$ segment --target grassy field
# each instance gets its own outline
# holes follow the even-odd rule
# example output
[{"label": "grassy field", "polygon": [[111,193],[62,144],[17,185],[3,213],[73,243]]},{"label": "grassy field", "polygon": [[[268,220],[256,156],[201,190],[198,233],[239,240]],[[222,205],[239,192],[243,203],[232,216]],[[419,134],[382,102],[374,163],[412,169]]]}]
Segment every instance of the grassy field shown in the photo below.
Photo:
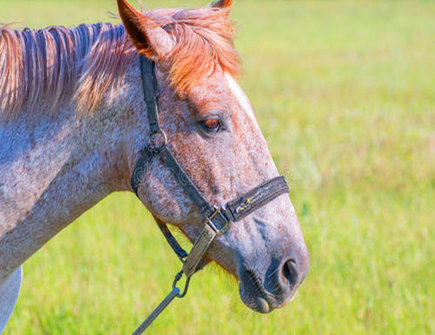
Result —
[{"label": "grassy field", "polygon": [[[258,315],[245,308],[238,296],[237,284],[215,267],[209,267],[194,278],[188,296],[176,302],[153,326],[152,334],[435,334],[434,212],[435,186],[435,6],[434,2],[306,2],[237,0],[232,15],[239,28],[236,43],[244,62],[243,85],[256,109],[258,119],[280,171],[287,176],[291,186],[291,193],[311,254],[311,270],[297,297],[290,305],[269,315]],[[71,225],[24,265],[24,282],[18,306],[5,334],[125,334],[131,332],[167,292],[179,264],[144,207],[131,194],[116,194],[108,198]],[[114,21],[107,13],[116,9],[112,0],[46,1],[2,0],[0,4],[0,22],[16,22],[15,27],[29,26],[38,27],[54,24],[72,25],[82,22]],[[199,1],[146,1],[150,8],[161,6],[197,6]]]}]

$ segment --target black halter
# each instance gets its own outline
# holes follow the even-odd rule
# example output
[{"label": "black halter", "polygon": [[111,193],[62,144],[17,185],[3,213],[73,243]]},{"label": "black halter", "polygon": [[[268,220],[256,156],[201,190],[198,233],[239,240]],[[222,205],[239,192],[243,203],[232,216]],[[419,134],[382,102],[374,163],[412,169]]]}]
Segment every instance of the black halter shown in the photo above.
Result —
[{"label": "black halter", "polygon": [[[183,269],[176,277],[172,288],[176,288],[176,283],[184,274],[187,279],[186,286],[183,293],[174,294],[180,298],[186,294],[190,277],[203,266],[202,258],[215,237],[221,235],[230,227],[231,223],[238,221],[270,202],[280,195],[288,193],[289,189],[284,177],[277,177],[255,188],[238,198],[220,207],[215,206],[206,200],[206,199],[178,162],[168,146],[166,135],[161,128],[159,123],[157,97],[157,84],[154,62],[140,55],[140,60],[144,94],[147,109],[150,131],[149,143],[142,153],[133,171],[131,179],[131,186],[137,196],[139,185],[143,179],[148,163],[157,155],[168,168],[169,168],[188,196],[196,205],[205,219],[204,227],[189,254],[180,246],[165,224],[158,224],[161,230],[169,244],[183,263]],[[146,327],[139,330],[143,331]]]}]

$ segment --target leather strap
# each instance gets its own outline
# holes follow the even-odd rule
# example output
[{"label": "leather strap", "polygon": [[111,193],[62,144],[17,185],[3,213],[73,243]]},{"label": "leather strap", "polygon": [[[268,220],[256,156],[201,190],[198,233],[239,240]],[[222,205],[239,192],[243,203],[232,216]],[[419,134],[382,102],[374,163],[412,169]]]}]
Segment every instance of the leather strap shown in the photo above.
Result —
[{"label": "leather strap", "polygon": [[227,211],[225,213],[229,219],[235,222],[240,220],[267,204],[280,195],[289,193],[289,187],[283,176],[279,176],[253,189],[240,197],[239,198],[228,203],[226,207]]},{"label": "leather strap", "polygon": [[158,114],[158,106],[156,96],[157,89],[157,85],[155,73],[155,63],[143,56],[140,56],[140,61],[142,78],[144,97],[146,103],[147,109],[148,120],[150,128],[150,134],[156,133],[160,130],[160,126]]},{"label": "leather strap", "polygon": [[202,214],[206,215],[212,212],[212,207],[205,198],[178,162],[169,148],[166,144],[159,150],[158,154],[165,164],[170,170],[191,200],[194,202]]},{"label": "leather strap", "polygon": [[208,248],[213,241],[217,235],[217,233],[210,225],[206,224],[192,248],[183,265],[182,270],[186,277],[186,278],[190,278],[193,274],[199,270],[198,266],[202,260],[203,257]]},{"label": "leather strap", "polygon": [[184,263],[184,259],[188,256],[188,254],[180,245],[176,239],[172,234],[166,224],[163,223],[157,220],[156,219],[157,224],[164,236],[168,243],[174,251],[179,259]]},{"label": "leather strap", "polygon": [[[147,165],[154,155],[158,154],[164,162],[166,166],[170,169],[177,180],[183,187],[185,191],[191,199],[197,206],[202,213],[207,216],[213,212],[213,208],[208,202],[192,181],[178,162],[166,144],[166,143],[156,148],[154,143],[149,143],[149,145],[145,148],[134,169],[131,181],[131,186],[137,195],[138,186],[142,180]],[[140,56],[140,60],[144,97],[146,103],[148,119],[150,130],[150,140],[154,134],[163,134],[159,123],[157,97],[156,95],[157,87],[154,62],[143,56]]]}]

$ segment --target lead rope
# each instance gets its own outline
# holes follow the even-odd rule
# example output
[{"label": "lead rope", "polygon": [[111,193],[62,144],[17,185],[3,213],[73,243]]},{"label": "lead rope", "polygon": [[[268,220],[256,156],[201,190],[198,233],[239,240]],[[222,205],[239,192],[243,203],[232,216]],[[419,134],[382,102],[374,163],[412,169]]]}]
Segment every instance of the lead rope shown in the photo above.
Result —
[{"label": "lead rope", "polygon": [[178,287],[174,287],[171,291],[162,301],[145,320],[133,333],[133,335],[139,335],[143,333],[152,323],[174,299],[174,298],[179,296],[180,290]]},{"label": "lead rope", "polygon": [[184,290],[182,294],[180,288],[176,286],[177,282],[182,278],[183,273],[181,270],[175,277],[172,290],[169,293],[161,302],[150,314],[144,321],[131,335],[139,335],[143,333],[152,323],[169,305],[175,298],[183,298],[186,294],[189,286],[190,278],[191,277],[187,278]]}]

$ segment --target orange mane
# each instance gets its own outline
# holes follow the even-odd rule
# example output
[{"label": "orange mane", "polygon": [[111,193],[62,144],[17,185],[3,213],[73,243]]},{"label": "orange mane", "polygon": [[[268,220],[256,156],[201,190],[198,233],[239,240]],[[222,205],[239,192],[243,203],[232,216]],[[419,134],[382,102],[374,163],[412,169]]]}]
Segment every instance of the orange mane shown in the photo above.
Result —
[{"label": "orange mane", "polygon": [[[63,105],[75,104],[80,111],[92,112],[99,106],[105,94],[114,94],[124,78],[127,68],[134,60],[137,54],[122,25],[115,26],[107,23],[85,24],[69,29],[60,26],[37,30],[25,29],[23,32],[0,26],[0,119],[10,119],[16,117],[24,110],[56,111]],[[219,69],[237,76],[239,69],[239,58],[233,46],[233,36],[234,30],[226,9],[203,8],[188,10],[161,9],[149,11],[144,14],[159,24],[177,40],[176,46],[166,60],[170,64],[169,77],[173,86],[178,93],[188,93],[201,79]]]},{"label": "orange mane", "polygon": [[171,66],[169,76],[172,83],[179,93],[188,93],[201,79],[215,72],[218,67],[236,77],[239,72],[239,58],[234,48],[233,42],[234,28],[232,23],[228,18],[228,9],[205,8],[199,9],[187,10],[179,10],[167,15],[168,11],[163,10],[159,11],[152,11],[147,13],[152,20],[163,26],[165,30],[172,34],[176,37],[177,44],[173,51],[167,57]]}]

